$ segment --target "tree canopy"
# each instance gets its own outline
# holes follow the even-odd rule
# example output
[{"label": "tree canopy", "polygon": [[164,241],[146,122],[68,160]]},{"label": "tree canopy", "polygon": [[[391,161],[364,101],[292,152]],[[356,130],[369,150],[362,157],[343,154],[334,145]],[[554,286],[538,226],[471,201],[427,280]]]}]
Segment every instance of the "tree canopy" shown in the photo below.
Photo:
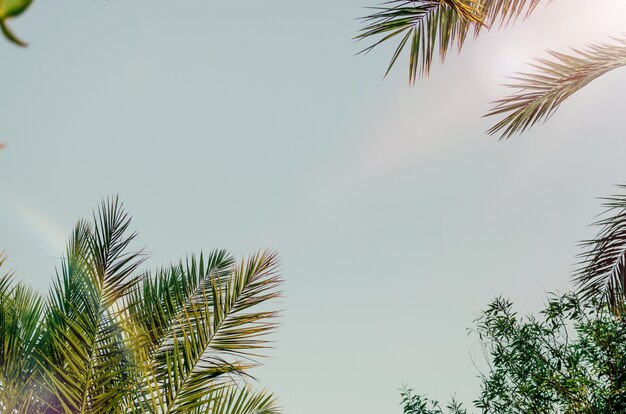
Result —
[{"label": "tree canopy", "polygon": [[[518,316],[509,300],[498,298],[492,302],[477,320],[474,332],[479,338],[488,356],[488,371],[480,374],[481,387],[480,396],[472,403],[481,413],[504,414],[543,413],[617,413],[626,411],[626,322],[607,308],[582,300],[573,293],[560,296],[552,296],[539,316]],[[438,402],[407,389],[402,391],[404,414],[464,414],[467,410],[454,400],[443,410]]]},{"label": "tree canopy", "polygon": [[80,219],[72,233],[65,256],[47,297],[20,283],[14,283],[12,273],[7,273],[0,277],[0,409],[3,413],[90,414],[141,413],[270,414],[279,412],[276,399],[271,393],[253,386],[249,373],[270,343],[265,337],[274,330],[277,312],[271,304],[280,294],[277,255],[271,252],[260,252],[238,263],[222,249],[195,256],[153,272],[138,270],[146,257],[143,252],[129,249],[137,233],[129,232],[130,218],[117,198],[104,201],[91,222]]}]

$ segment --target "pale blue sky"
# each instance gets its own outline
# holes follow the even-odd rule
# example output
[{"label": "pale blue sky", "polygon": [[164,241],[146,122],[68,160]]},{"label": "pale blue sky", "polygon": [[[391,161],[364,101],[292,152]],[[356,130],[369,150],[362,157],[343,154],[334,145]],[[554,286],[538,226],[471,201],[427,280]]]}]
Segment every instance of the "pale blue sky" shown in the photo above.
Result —
[{"label": "pale blue sky", "polygon": [[591,11],[583,0],[560,1],[534,15],[526,24],[481,36],[414,88],[407,87],[404,60],[387,80],[380,82],[391,50],[382,48],[366,57],[354,56],[361,46],[351,41],[368,1],[179,2],[149,1],[36,1],[28,13],[11,24],[17,34],[32,44],[26,51],[1,41],[0,140],[8,144],[0,154],[0,248],[6,249],[17,277],[45,290],[67,235],[78,217],[88,216],[103,197],[118,192],[133,217],[140,244],[153,254],[147,265],[156,267],[201,249],[226,248],[239,255],[268,247],[280,252],[285,283],[284,314],[271,359],[253,374],[279,396],[288,413],[355,412],[363,414],[400,413],[398,387],[409,382],[416,390],[443,399],[455,392],[460,399],[470,403],[478,388],[472,356],[481,361],[475,338],[465,332],[482,308],[497,294],[512,298],[522,311],[537,310],[547,291],[566,290],[577,250],[575,242],[593,234],[588,225],[600,210],[596,197],[613,193],[612,184],[624,183],[624,118],[626,73],[620,70],[600,79],[568,101],[550,122],[504,144],[483,134],[493,120],[480,119],[490,102],[507,92],[497,85],[546,47],[584,46],[585,41],[601,41],[626,29],[624,0],[605,0]]}]

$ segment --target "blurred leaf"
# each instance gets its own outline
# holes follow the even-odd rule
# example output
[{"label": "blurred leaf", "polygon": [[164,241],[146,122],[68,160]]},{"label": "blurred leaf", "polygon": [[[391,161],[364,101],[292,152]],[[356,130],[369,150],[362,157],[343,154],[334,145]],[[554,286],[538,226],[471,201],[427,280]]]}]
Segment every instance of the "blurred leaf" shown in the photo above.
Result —
[{"label": "blurred leaf", "polygon": [[7,20],[18,16],[24,12],[31,4],[33,0],[0,0],[0,28],[7,39],[15,44],[23,47],[27,46],[27,44],[15,36],[6,24]]}]

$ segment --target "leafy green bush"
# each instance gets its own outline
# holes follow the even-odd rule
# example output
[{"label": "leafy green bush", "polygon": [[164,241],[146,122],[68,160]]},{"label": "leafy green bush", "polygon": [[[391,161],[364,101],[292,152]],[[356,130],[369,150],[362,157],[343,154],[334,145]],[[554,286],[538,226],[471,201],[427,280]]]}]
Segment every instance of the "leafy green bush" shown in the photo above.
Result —
[{"label": "leafy green bush", "polygon": [[[479,398],[474,401],[474,407],[484,413],[505,414],[542,413],[626,413],[626,320],[612,312],[609,306],[581,300],[573,293],[550,298],[544,310],[537,316],[518,316],[511,302],[502,298],[495,299],[476,321],[475,332],[480,339],[488,356],[488,372],[481,374],[481,390]],[[443,413],[438,404],[429,400],[425,397],[412,395],[411,390],[403,390],[402,395],[405,414],[438,414]],[[465,412],[459,404],[453,403],[448,406],[449,413],[460,414]]]}]

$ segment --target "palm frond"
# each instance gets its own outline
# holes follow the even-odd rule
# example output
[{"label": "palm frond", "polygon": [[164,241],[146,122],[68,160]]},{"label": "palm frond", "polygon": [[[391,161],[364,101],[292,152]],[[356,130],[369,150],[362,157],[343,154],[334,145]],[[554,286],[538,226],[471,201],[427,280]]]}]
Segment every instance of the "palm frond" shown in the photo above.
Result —
[{"label": "palm frond", "polygon": [[[26,412],[32,401],[33,393],[37,389],[40,372],[38,362],[37,348],[42,335],[43,300],[37,292],[20,284],[13,285],[12,280],[12,274],[8,273],[0,277],[0,411],[10,413]],[[0,267],[5,262],[5,256],[0,253]]]},{"label": "palm frond", "polygon": [[[12,272],[8,272],[1,274],[0,275],[0,294],[4,294],[7,290],[11,283]],[[4,265],[7,259],[7,255],[4,251],[0,251],[0,267],[1,269]]]},{"label": "palm frond", "polygon": [[373,8],[374,12],[362,19],[366,25],[354,39],[361,40],[371,38],[379,38],[372,44],[358,53],[367,53],[379,45],[395,38],[400,40],[392,56],[385,75],[389,73],[403,50],[409,47],[409,83],[413,84],[418,79],[428,75],[434,57],[437,53],[443,63],[449,48],[453,45],[460,51],[465,41],[468,31],[473,27],[475,37],[483,27],[489,28],[492,24],[500,22],[500,26],[506,25],[522,17],[528,17],[542,0],[392,0]]},{"label": "palm frond", "polygon": [[130,277],[135,270],[143,263],[145,257],[141,251],[137,252],[127,251],[130,244],[136,237],[136,233],[127,234],[130,223],[130,218],[116,196],[110,200],[103,201],[97,215],[94,214],[94,225],[92,249],[93,266],[97,279],[101,285],[103,298],[106,305],[111,305],[126,294],[130,288],[140,281],[141,277]]},{"label": "palm frond", "polygon": [[505,139],[522,132],[539,121],[545,121],[551,117],[563,101],[598,77],[612,70],[626,65],[626,38],[616,39],[617,44],[597,44],[591,45],[585,50],[574,50],[574,55],[565,54],[553,51],[548,51],[554,60],[539,59],[537,64],[531,65],[538,71],[534,73],[523,73],[513,79],[517,82],[508,86],[518,91],[507,97],[496,101],[495,106],[486,116],[507,114],[505,118],[500,121],[487,131],[490,135],[502,131],[500,139]]},{"label": "palm frond", "polygon": [[375,42],[358,53],[368,53],[383,42],[387,42],[393,38],[401,38],[397,46],[386,71],[385,76],[390,72],[404,48],[410,44],[409,71],[409,83],[413,84],[419,78],[428,75],[434,56],[438,52],[443,62],[449,47],[454,43],[461,49],[470,25],[468,18],[463,18],[459,11],[465,9],[459,6],[470,7],[464,3],[458,2],[443,2],[427,1],[419,2],[399,0],[384,4],[389,6],[376,8],[374,13],[364,18],[366,25],[355,39],[360,40],[373,37],[382,37]]},{"label": "palm frond", "polygon": [[[501,27],[511,24],[521,18],[524,19],[530,16],[541,2],[541,0],[481,0],[480,2],[485,12],[485,21],[488,27],[492,27],[493,25],[497,24]],[[545,3],[549,3],[553,0],[546,0]]]},{"label": "palm frond", "polygon": [[[188,303],[206,290],[206,284],[213,280],[221,284],[232,271],[235,262],[232,256],[224,250],[215,250],[206,255],[201,253],[199,257],[192,256],[185,261],[158,271],[155,276],[147,275],[137,287],[125,298],[124,311],[127,317],[122,318],[125,332],[129,335],[131,345],[143,378],[135,397],[129,404],[140,412],[147,410],[151,412],[162,412],[166,410],[161,393],[160,385],[156,384],[155,355],[172,335],[179,323],[186,315]],[[206,304],[213,306],[213,297],[206,297]]]},{"label": "palm frond", "polygon": [[277,414],[281,412],[277,404],[276,398],[271,394],[263,390],[259,391],[254,390],[247,386],[240,388],[236,386],[230,386],[224,388],[212,395],[209,403],[204,412],[206,414]]},{"label": "palm frond", "polygon": [[[152,356],[151,371],[145,378],[145,388],[150,391],[144,398],[143,405],[171,413],[184,413],[204,407],[213,394],[233,383],[234,378],[241,376],[246,369],[256,365],[254,358],[259,356],[258,350],[268,346],[268,341],[263,338],[275,328],[273,319],[278,313],[273,310],[249,311],[250,307],[261,305],[278,296],[277,288],[281,278],[277,274],[277,256],[273,253],[266,252],[252,256],[249,260],[225,274],[209,272],[206,276],[190,294],[168,329],[163,331],[164,339]],[[195,274],[192,279],[199,279]]]},{"label": "palm frond", "polygon": [[67,257],[51,291],[47,315],[47,340],[50,353],[45,356],[44,370],[47,374],[48,393],[56,399],[53,405],[60,411],[65,413],[82,412],[88,409],[90,413],[109,413],[124,400],[134,385],[133,358],[118,316],[121,312],[116,306],[137,282],[138,278],[129,276],[145,258],[141,252],[125,252],[135,234],[126,235],[130,220],[116,197],[103,203],[92,225],[80,220],[74,231],[68,247]]},{"label": "palm frond", "polygon": [[[169,268],[158,271],[155,277],[146,277],[137,289],[132,290],[126,299],[126,307],[130,315],[129,321],[134,329],[138,346],[149,356],[160,347],[172,331],[175,325],[184,315],[187,304],[207,289],[207,285],[212,280],[217,280],[219,284],[224,283],[225,278],[232,272],[235,262],[232,255],[223,250],[215,250],[206,255],[201,253],[198,259],[194,256]],[[212,305],[212,296],[205,299]]]},{"label": "palm frond", "polygon": [[[574,273],[574,281],[582,297],[588,300],[596,300],[602,303],[606,303],[615,311],[620,312],[626,299],[626,195],[617,195],[603,199],[606,210],[603,215],[609,215],[593,224],[599,226],[600,230],[595,238],[581,243],[585,250],[581,255],[580,268]],[[623,185],[618,188],[626,189]]]}]

